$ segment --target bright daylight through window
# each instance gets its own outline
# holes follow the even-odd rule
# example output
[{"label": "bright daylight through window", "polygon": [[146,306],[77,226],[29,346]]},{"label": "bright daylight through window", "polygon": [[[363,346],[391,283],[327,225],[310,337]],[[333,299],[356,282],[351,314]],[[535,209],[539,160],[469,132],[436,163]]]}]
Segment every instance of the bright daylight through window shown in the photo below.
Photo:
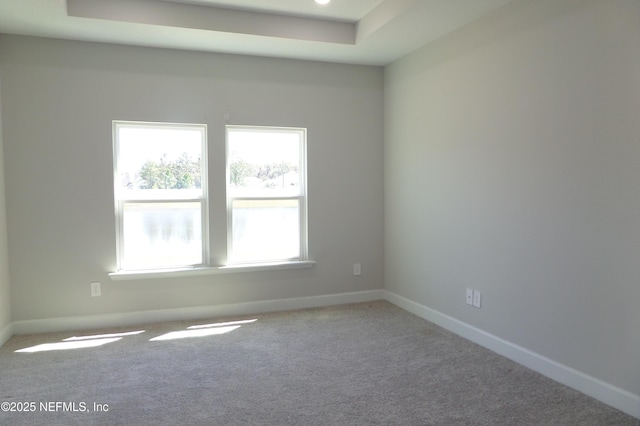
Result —
[{"label": "bright daylight through window", "polygon": [[135,270],[207,265],[208,260],[207,215],[208,203],[207,198],[206,125],[127,122],[115,121],[113,126],[115,170],[114,175],[117,239],[118,270]]},{"label": "bright daylight through window", "polygon": [[268,262],[307,259],[306,169],[306,129],[241,126],[227,126],[227,150],[228,262],[232,264]]}]

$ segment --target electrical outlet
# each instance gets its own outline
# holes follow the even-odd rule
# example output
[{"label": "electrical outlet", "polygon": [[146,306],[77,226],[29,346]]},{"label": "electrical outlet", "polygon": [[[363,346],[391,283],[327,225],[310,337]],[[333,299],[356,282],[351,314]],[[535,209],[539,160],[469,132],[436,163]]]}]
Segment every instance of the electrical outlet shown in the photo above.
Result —
[{"label": "electrical outlet", "polygon": [[358,276],[361,275],[361,264],[359,263],[357,263],[353,265],[353,274],[354,276]]},{"label": "electrical outlet", "polygon": [[92,282],[91,284],[90,282],[91,293],[91,297],[96,297],[101,296],[101,283],[99,282]]},{"label": "electrical outlet", "polygon": [[481,292],[477,290],[474,290],[473,293],[473,306],[479,308],[481,307]]},{"label": "electrical outlet", "polygon": [[467,288],[466,291],[466,303],[469,305],[473,305],[473,290],[469,288]]}]

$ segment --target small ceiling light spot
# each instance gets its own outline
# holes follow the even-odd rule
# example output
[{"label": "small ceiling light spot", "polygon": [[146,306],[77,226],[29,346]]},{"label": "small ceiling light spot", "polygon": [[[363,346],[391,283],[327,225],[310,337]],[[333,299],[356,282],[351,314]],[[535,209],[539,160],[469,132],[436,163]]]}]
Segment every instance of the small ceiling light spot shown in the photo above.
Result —
[{"label": "small ceiling light spot", "polygon": [[316,3],[320,5],[325,5],[329,3],[331,1],[329,0],[315,0]]}]

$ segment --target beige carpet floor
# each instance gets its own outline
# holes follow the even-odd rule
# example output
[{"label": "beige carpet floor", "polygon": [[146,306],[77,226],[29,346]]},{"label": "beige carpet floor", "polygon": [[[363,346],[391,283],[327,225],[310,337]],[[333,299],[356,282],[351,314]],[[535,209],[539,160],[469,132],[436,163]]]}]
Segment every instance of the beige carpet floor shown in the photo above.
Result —
[{"label": "beige carpet floor", "polygon": [[247,316],[164,323],[114,329],[12,337],[0,350],[0,400],[10,412],[0,412],[0,425],[401,425],[637,425],[638,420],[448,332],[389,303],[377,302]]}]

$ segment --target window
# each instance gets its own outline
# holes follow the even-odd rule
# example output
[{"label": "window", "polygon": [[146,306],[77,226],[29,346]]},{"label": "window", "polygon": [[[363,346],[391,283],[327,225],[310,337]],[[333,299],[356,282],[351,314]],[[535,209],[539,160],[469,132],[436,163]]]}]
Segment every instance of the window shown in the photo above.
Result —
[{"label": "window", "polygon": [[269,262],[291,260],[303,260],[307,258],[306,169],[306,130],[298,128],[284,128],[237,126],[227,126],[227,190],[228,264]]},{"label": "window", "polygon": [[117,257],[119,270],[133,270],[201,266],[208,264],[208,232],[207,228],[208,206],[207,194],[206,125],[127,122],[115,121],[113,125],[114,149],[114,177],[117,238]]},{"label": "window", "polygon": [[[209,266],[209,200],[207,190],[207,125],[113,121],[114,156],[114,188],[117,238],[117,272],[113,276],[127,276],[143,274],[166,274],[172,271],[227,271],[238,268],[273,267],[273,263],[280,265],[310,265],[307,253],[306,142],[306,129],[294,128],[242,126],[226,126],[227,159],[226,171],[227,221],[227,266],[219,264],[212,268],[196,268]],[[224,244],[224,238],[217,243],[221,249]]]}]

